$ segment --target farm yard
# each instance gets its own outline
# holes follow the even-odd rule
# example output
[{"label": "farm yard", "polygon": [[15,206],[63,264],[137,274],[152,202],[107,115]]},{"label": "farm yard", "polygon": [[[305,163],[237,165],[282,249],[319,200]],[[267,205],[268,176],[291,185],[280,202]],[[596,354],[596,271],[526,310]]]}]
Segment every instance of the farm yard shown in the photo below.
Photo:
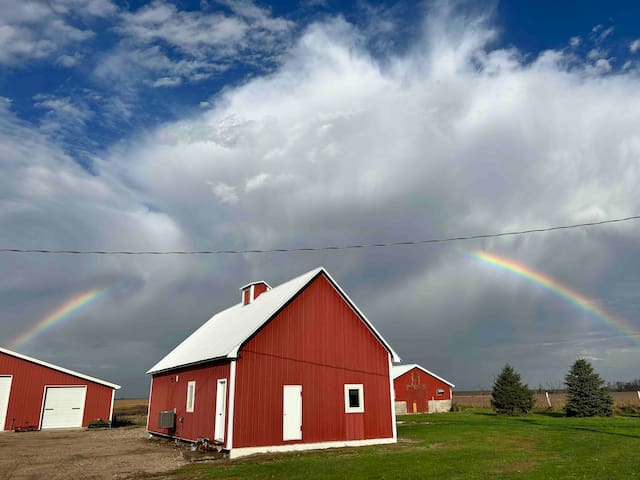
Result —
[{"label": "farm yard", "polygon": [[[163,440],[148,440],[142,422],[147,401],[117,400],[115,412],[116,422],[130,426],[105,430],[73,430],[24,433],[5,433],[0,436],[0,479],[66,478],[174,480],[226,478],[233,479],[294,478],[410,479],[443,476],[451,479],[490,478],[562,479],[567,478],[640,478],[640,458],[635,454],[640,446],[640,415],[636,413],[605,418],[565,418],[560,411],[540,410],[525,417],[500,417],[488,409],[466,408],[459,412],[425,415],[407,415],[398,417],[399,444],[371,447],[338,449],[282,454],[267,454],[230,461],[226,460],[188,464],[182,456],[186,446]],[[625,398],[616,393],[616,403]]]}]

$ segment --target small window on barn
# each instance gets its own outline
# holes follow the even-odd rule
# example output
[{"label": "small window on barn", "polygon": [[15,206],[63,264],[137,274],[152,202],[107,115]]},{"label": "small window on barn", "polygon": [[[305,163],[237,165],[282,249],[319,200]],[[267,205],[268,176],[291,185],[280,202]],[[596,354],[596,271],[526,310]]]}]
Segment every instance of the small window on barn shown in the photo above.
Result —
[{"label": "small window on barn", "polygon": [[364,412],[364,403],[363,384],[344,384],[345,398],[345,413],[360,413]]},{"label": "small window on barn", "polygon": [[444,395],[445,391],[442,389],[437,389],[436,391],[437,395]]},{"label": "small window on barn", "polygon": [[186,411],[186,412],[190,413],[194,412],[195,399],[195,395],[196,381],[189,381],[187,387]]}]

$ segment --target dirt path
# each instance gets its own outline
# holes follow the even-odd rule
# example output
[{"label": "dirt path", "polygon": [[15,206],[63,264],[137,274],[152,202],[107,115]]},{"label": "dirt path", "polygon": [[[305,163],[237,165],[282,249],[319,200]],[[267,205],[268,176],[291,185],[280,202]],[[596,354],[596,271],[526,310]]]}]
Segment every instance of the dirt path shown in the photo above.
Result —
[{"label": "dirt path", "polygon": [[37,479],[129,479],[173,470],[184,464],[180,449],[170,442],[163,440],[149,440],[144,428],[139,427],[99,430],[74,430],[31,432],[20,433],[6,432],[0,433],[0,480]]}]

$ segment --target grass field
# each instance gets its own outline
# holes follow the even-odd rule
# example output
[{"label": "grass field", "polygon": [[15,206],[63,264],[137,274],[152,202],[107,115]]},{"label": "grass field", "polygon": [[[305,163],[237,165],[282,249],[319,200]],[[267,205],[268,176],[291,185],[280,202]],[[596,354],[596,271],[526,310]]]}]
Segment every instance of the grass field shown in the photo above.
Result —
[{"label": "grass field", "polygon": [[119,426],[136,425],[141,426],[146,424],[148,405],[148,399],[117,399],[114,404],[113,419],[113,426]]},{"label": "grass field", "polygon": [[478,409],[460,412],[429,415],[400,416],[399,434],[401,441],[394,445],[260,456],[238,460],[189,465],[161,478],[180,479],[257,479],[276,478],[299,479],[319,478],[326,479],[408,479],[431,478],[462,479],[591,479],[596,478],[617,479],[640,478],[640,416],[634,415],[584,419],[566,418],[559,412],[535,413],[525,417],[499,417],[488,410]]}]

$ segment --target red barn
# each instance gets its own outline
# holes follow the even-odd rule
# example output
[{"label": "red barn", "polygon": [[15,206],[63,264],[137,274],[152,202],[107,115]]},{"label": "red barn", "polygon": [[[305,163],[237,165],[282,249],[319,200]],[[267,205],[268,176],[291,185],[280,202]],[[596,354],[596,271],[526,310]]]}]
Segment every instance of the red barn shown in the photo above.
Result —
[{"label": "red barn", "polygon": [[398,356],[324,268],[317,268],[274,288],[263,282],[256,282],[242,287],[241,302],[215,315],[147,372],[152,374],[148,427],[150,433],[192,441],[205,438],[222,446],[233,458],[260,452],[283,451],[391,443],[397,441],[390,362],[398,360]]},{"label": "red barn", "polygon": [[450,411],[452,404],[452,389],[455,385],[433,373],[416,364],[395,366],[392,369],[392,377],[394,381],[396,413],[433,413]]},{"label": "red barn", "polygon": [[87,427],[89,423],[96,420],[111,421],[112,417],[115,390],[120,386],[54,365],[2,348],[0,348],[0,430],[71,428]]}]

